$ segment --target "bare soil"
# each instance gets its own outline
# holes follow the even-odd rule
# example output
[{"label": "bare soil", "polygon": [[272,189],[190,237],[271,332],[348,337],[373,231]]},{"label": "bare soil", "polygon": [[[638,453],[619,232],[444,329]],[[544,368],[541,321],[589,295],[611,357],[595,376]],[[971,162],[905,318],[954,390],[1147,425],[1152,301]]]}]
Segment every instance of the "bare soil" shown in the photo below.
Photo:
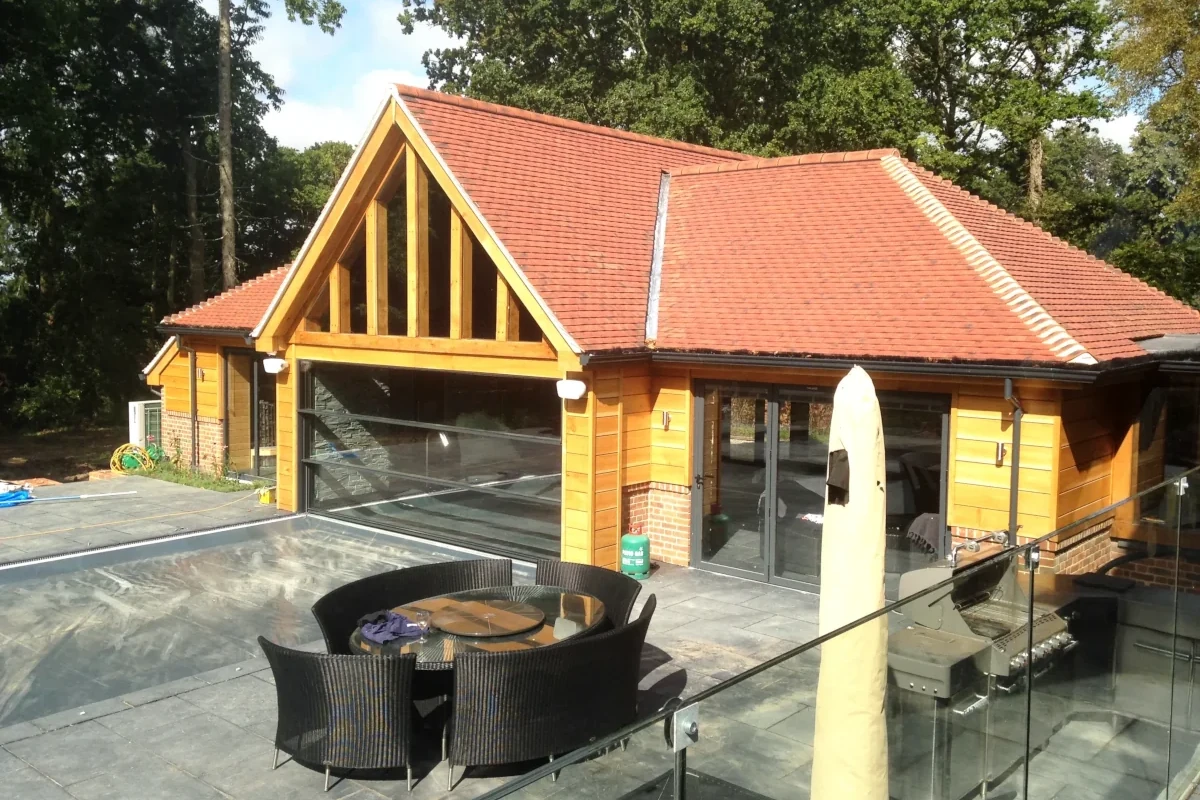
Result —
[{"label": "bare soil", "polygon": [[128,431],[123,425],[77,429],[61,429],[32,433],[0,433],[0,480],[19,483],[28,482],[39,484],[79,481],[105,477],[113,450],[127,441]]}]

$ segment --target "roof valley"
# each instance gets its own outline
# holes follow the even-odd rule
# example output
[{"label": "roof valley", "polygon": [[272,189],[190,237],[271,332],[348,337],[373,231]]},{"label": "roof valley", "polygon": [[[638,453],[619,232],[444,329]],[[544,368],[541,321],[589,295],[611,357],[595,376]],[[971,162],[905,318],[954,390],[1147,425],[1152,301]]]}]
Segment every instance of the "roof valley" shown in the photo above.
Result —
[{"label": "roof valley", "polygon": [[901,158],[890,154],[881,159],[883,169],[931,222],[936,226],[953,246],[961,252],[968,263],[991,289],[1046,346],[1058,358],[1069,363],[1090,365],[1097,363],[1096,359],[1059,323],[1034,298],[933,194],[907,166]]}]

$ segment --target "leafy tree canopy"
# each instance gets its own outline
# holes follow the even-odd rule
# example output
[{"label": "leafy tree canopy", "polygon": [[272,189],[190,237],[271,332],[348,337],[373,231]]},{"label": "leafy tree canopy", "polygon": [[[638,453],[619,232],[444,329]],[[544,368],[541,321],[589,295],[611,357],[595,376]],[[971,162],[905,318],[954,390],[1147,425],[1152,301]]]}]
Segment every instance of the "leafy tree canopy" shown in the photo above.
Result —
[{"label": "leafy tree canopy", "polygon": [[[0,226],[0,425],[47,425],[88,419],[120,411],[118,404],[138,391],[137,374],[159,344],[156,321],[190,303],[186,265],[194,230],[201,244],[218,240],[215,123],[217,74],[216,21],[192,0],[146,0],[132,4],[105,0],[9,0],[0,34]],[[330,142],[301,152],[279,147],[261,126],[262,116],[282,98],[279,90],[248,53],[260,29],[250,7],[239,5],[234,12],[233,90],[242,275],[251,276],[291,259],[348,159],[349,147]],[[184,156],[189,149],[195,157],[196,187],[188,192]],[[218,265],[208,260],[204,276],[209,294],[219,287]],[[187,208],[190,193],[199,210],[193,226]]]}]

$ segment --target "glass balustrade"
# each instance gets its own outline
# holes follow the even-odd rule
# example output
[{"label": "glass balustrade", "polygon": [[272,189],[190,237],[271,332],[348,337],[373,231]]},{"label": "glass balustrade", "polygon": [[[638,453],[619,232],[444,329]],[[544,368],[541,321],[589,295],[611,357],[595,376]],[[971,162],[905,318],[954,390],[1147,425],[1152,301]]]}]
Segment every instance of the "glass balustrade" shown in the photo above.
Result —
[{"label": "glass balustrade", "polygon": [[[790,799],[811,797],[816,762],[818,778],[869,773],[873,761],[886,776],[886,795],[895,800],[1021,799],[1190,800],[1200,779],[1200,566],[1200,515],[1186,490],[1195,470],[1077,519],[1047,535],[1005,547],[995,544],[960,548],[956,565],[941,560],[901,575],[898,598],[883,609],[662,709],[643,709],[642,721],[516,778],[482,797],[688,798],[706,800]],[[696,739],[683,748],[672,747],[670,732],[696,721]],[[869,725],[845,726],[850,719],[876,722],[874,740]]]}]

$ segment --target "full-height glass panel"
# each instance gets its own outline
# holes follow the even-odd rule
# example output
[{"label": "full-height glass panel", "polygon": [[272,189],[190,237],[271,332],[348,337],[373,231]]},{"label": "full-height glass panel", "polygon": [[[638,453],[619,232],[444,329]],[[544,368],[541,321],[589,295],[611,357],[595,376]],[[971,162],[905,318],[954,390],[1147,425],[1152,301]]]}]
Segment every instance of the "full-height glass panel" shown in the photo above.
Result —
[{"label": "full-height glass panel", "polygon": [[705,425],[703,432],[702,464],[703,486],[700,556],[703,562],[723,568],[765,575],[767,559],[767,466],[768,394],[762,389],[723,384],[704,387]]},{"label": "full-height glass panel", "polygon": [[775,492],[774,576],[814,584],[819,583],[822,521],[832,405],[832,395],[829,389],[784,387],[779,390],[779,414]]},{"label": "full-height glass panel", "polygon": [[527,379],[314,364],[305,416],[310,509],[488,549],[542,557],[556,557],[560,552],[561,488],[560,406],[552,382]]},{"label": "full-height glass panel", "polygon": [[[819,585],[826,474],[834,387],[746,387],[714,383],[700,385],[704,401],[696,413],[703,417],[700,436],[697,492],[701,492],[698,548],[703,563],[767,576],[772,581]],[[944,396],[886,391],[878,394],[885,442],[887,485],[887,595],[894,598],[900,574],[930,564],[945,554],[944,488],[947,400]]]}]

